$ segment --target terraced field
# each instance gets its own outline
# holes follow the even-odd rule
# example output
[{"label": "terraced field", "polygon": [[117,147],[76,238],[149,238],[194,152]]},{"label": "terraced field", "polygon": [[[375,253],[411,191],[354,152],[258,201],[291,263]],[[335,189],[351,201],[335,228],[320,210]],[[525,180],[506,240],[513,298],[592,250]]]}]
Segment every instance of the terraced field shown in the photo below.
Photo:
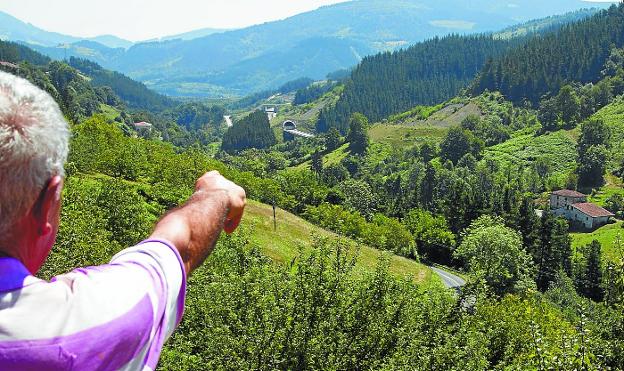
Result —
[{"label": "terraced field", "polygon": [[539,136],[532,134],[524,134],[518,135],[503,143],[486,149],[484,156],[485,159],[491,159],[503,165],[511,164],[527,166],[539,159],[542,158],[547,162],[553,172],[558,173],[563,173],[568,172],[574,169],[577,154],[576,151],[576,141],[574,132],[560,130],[560,131]]}]

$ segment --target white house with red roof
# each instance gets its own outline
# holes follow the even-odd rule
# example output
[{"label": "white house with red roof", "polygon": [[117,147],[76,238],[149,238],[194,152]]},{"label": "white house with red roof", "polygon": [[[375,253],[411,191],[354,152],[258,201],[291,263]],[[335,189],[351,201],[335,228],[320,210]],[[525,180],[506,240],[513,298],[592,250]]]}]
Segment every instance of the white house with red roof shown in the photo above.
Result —
[{"label": "white house with red roof", "polygon": [[589,229],[594,229],[599,227],[608,223],[610,218],[616,216],[607,210],[595,204],[587,202],[587,195],[571,190],[560,190],[551,193],[550,200],[550,207],[552,212],[557,215],[562,216],[572,222],[578,223]]}]

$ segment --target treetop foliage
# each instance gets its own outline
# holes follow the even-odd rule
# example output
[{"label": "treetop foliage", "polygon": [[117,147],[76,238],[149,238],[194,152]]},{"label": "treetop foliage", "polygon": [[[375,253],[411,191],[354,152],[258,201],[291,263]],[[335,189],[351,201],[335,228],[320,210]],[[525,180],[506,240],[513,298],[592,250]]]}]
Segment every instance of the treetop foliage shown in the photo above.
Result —
[{"label": "treetop foliage", "polygon": [[259,109],[241,120],[228,129],[223,138],[222,145],[223,150],[230,153],[250,148],[254,148],[261,149],[269,147],[277,143],[274,132],[270,127],[267,115]]}]

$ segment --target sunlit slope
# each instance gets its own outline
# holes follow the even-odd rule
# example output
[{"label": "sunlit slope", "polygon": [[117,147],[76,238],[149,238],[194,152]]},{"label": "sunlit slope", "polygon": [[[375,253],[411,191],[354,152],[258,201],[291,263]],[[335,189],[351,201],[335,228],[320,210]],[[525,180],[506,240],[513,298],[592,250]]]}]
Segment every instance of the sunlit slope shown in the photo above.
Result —
[{"label": "sunlit slope", "polygon": [[[277,230],[274,230],[272,206],[250,200],[247,207],[241,226],[250,232],[253,240],[260,246],[262,252],[277,262],[287,263],[299,254],[300,248],[307,249],[311,247],[314,236],[336,238],[335,234],[315,226],[292,214],[278,208],[276,212],[277,218]],[[410,278],[419,283],[439,285],[440,281],[429,268],[412,260],[390,254],[390,272],[398,276]],[[358,268],[368,270],[374,270],[382,253],[378,250],[365,246],[360,246]]]}]

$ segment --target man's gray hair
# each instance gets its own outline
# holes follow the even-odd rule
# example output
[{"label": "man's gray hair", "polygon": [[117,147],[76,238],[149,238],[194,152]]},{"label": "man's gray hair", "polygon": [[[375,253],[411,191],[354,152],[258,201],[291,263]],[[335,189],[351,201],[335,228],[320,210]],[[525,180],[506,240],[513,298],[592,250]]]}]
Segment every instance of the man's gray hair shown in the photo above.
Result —
[{"label": "man's gray hair", "polygon": [[24,79],[0,71],[0,237],[6,234],[11,227],[31,209],[48,180],[57,175],[64,175],[63,165],[68,156],[69,127],[58,106],[51,96]]}]

